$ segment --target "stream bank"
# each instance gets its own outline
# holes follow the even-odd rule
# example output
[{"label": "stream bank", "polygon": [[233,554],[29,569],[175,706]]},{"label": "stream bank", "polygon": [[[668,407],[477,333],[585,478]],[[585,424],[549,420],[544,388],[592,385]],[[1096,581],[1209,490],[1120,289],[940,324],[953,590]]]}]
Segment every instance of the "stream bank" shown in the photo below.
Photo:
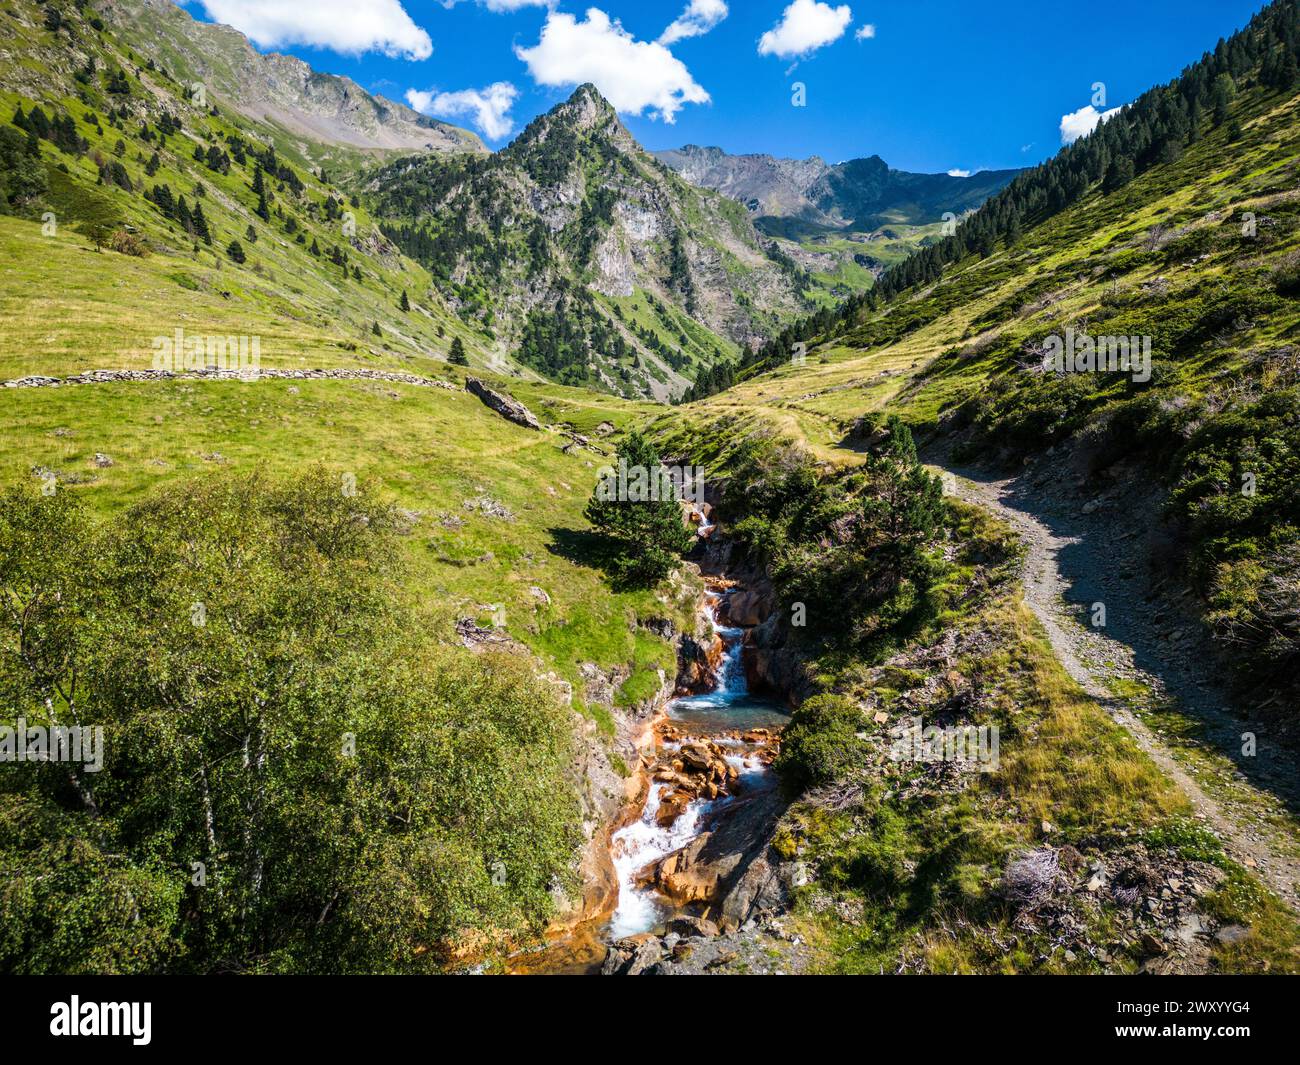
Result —
[{"label": "stream bank", "polygon": [[[726,576],[727,545],[706,542],[704,627],[679,639],[679,671],[673,697],[648,722],[627,805],[601,836],[605,846],[592,848],[602,868],[584,871],[588,886],[581,919],[551,933],[545,948],[513,958],[508,969],[515,973],[583,974],[640,972],[634,958],[659,958],[684,940],[725,937],[783,908],[791,885],[769,845],[772,832],[785,807],[772,766],[789,713],[787,705],[766,683],[759,627],[769,620],[771,594]],[[757,678],[764,694],[751,693],[751,678]]]}]

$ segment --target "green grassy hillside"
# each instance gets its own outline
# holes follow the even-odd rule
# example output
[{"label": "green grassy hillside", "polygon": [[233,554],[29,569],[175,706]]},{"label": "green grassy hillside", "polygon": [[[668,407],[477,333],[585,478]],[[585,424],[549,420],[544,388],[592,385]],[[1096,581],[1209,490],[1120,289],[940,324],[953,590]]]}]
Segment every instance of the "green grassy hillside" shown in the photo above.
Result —
[{"label": "green grassy hillside", "polygon": [[[0,231],[8,264],[0,294],[10,328],[0,342],[0,376],[63,374],[89,368],[136,369],[152,363],[154,338],[182,328],[193,336],[257,336],[264,366],[389,366],[425,373],[446,359],[453,339],[460,337],[474,365],[510,364],[477,323],[469,324],[447,307],[426,272],[385,240],[364,204],[334,181],[361,157],[339,148],[339,170],[333,175],[305,156],[301,141],[243,118],[214,101],[195,107],[189,87],[158,65],[137,63],[129,47],[94,17],[70,6],[53,32],[36,4],[18,0],[3,17],[16,46],[0,69],[0,114],[14,160],[34,157],[43,176],[33,187],[8,189]],[[36,137],[12,124],[20,113]],[[398,307],[404,291],[411,310]],[[200,210],[205,228],[192,218]]]},{"label": "green grassy hillside", "polygon": [[[1295,347],[1300,320],[1296,275],[1300,251],[1300,101],[1293,90],[1268,83],[1257,66],[1232,79],[1230,108],[1217,119],[1206,110],[1174,154],[1117,189],[1097,180],[1067,209],[944,268],[940,280],[908,288],[803,332],[809,350],[803,363],[787,362],[691,409],[689,419],[758,418],[804,438],[831,462],[855,461],[849,432],[857,419],[887,410],[903,416],[916,430],[958,443],[958,455],[1016,464],[1062,444],[1087,450],[1086,474],[1097,478],[1121,460],[1136,461],[1161,482],[1185,540],[1185,570],[1203,598],[1205,616],[1243,675],[1258,683],[1288,686],[1294,681],[1300,638],[1292,613],[1272,603],[1274,584],[1294,587],[1300,500],[1293,475],[1300,449],[1300,370]],[[1050,339],[1075,334],[1150,338],[1151,380],[1134,382],[1132,374],[1042,372]],[[1294,4],[1275,6],[1293,19]]]}]

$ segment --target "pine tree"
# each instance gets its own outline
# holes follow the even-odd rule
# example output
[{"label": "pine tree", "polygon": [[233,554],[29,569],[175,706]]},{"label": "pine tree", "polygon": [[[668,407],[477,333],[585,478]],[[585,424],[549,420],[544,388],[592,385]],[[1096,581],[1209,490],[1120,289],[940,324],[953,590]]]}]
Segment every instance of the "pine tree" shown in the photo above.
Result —
[{"label": "pine tree", "polygon": [[1298,66],[1296,57],[1292,49],[1284,45],[1283,52],[1279,62],[1275,79],[1276,87],[1284,91],[1288,91],[1294,88],[1300,79],[1300,66]]},{"label": "pine tree", "polygon": [[867,470],[873,487],[861,497],[860,521],[854,528],[854,539],[865,551],[873,569],[882,568],[896,590],[907,579],[924,582],[927,572],[926,548],[940,533],[943,513],[943,495],[941,482],[929,474],[919,462],[911,430],[896,415],[890,417],[886,426],[888,438],[881,452],[868,461]]},{"label": "pine tree", "polygon": [[411,307],[406,290],[402,290],[399,302],[399,309],[404,312],[410,312]]},{"label": "pine tree", "polygon": [[236,263],[243,264],[246,260],[246,256],[242,247],[238,241],[232,240],[226,250],[230,259]]},{"label": "pine tree", "polygon": [[678,496],[651,443],[635,429],[628,434],[619,450],[619,472],[609,469],[597,485],[584,514],[594,527],[608,538],[609,548],[608,568],[617,584],[629,587],[652,587],[670,574],[680,558],[695,542],[695,534],[685,525]]},{"label": "pine tree", "polygon": [[463,343],[460,337],[455,337],[452,342],[450,350],[449,359],[450,364],[460,366],[468,366],[469,362],[465,350]]},{"label": "pine tree", "polygon": [[191,228],[194,234],[200,238],[206,244],[211,244],[211,234],[201,205],[196,199],[191,218]]},{"label": "pine tree", "polygon": [[382,337],[382,332],[379,323],[375,320],[372,325],[372,334],[377,337]]},{"label": "pine tree", "polygon": [[1120,156],[1112,161],[1103,184],[1104,191],[1110,193],[1118,190],[1128,185],[1134,178],[1134,167],[1132,159],[1127,156]]}]

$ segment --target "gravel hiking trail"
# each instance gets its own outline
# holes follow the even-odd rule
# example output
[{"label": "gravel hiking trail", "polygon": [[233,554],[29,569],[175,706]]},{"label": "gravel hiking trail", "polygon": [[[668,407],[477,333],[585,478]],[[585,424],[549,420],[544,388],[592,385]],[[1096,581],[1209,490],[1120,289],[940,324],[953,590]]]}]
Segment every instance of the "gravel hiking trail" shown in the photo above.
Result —
[{"label": "gravel hiking trail", "polygon": [[[1142,589],[1134,558],[1144,514],[1120,497],[1089,503],[1080,511],[1077,501],[1066,501],[1026,473],[1010,479],[945,461],[938,463],[948,494],[991,511],[1014,528],[1026,550],[1023,580],[1025,599],[1045,630],[1055,654],[1070,676],[1118,722],[1187,795],[1199,820],[1218,835],[1231,857],[1256,873],[1294,910],[1300,913],[1300,835],[1297,831],[1298,796],[1294,753],[1268,744],[1270,725],[1229,713],[1227,696],[1211,681],[1209,659],[1198,653],[1195,640],[1187,628],[1170,631],[1168,604]],[[1204,758],[1178,757],[1159,727],[1144,721],[1115,690],[1116,681],[1142,686],[1156,702],[1174,706],[1203,729],[1198,741],[1208,752]],[[1094,602],[1105,602],[1108,616],[1104,630],[1086,624]],[[1258,753],[1250,759],[1242,756],[1242,736],[1248,732],[1258,737]]]}]

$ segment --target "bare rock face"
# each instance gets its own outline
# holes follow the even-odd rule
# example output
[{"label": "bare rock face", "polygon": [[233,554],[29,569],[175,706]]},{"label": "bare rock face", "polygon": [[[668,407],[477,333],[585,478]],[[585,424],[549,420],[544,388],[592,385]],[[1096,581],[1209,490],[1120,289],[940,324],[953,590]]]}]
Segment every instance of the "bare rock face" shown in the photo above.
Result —
[{"label": "bare rock face", "polygon": [[790,628],[781,614],[772,614],[763,623],[748,631],[742,660],[748,684],[753,691],[775,693],[797,706],[812,694],[814,686],[802,654],[789,645]]},{"label": "bare rock face", "polygon": [[760,590],[745,589],[734,593],[727,599],[727,615],[730,622],[734,625],[742,627],[750,627],[762,624],[772,611],[772,601],[770,595]]},{"label": "bare rock face", "polygon": [[477,397],[487,406],[495,412],[510,421],[525,428],[541,432],[541,425],[537,418],[522,404],[508,396],[490,389],[479,380],[471,377],[466,380],[466,390]]},{"label": "bare rock face", "polygon": [[719,671],[725,647],[720,637],[714,635],[711,640],[703,642],[689,635],[684,634],[679,645],[679,664],[678,691],[695,694],[711,691],[717,686]]},{"label": "bare rock face", "polygon": [[729,929],[742,927],[752,918],[761,913],[780,912],[787,908],[796,871],[792,863],[781,862],[769,845],[752,859],[732,884],[720,903],[718,919],[721,925]]},{"label": "bare rock face", "polygon": [[769,790],[736,800],[712,831],[703,833],[685,846],[651,866],[643,875],[644,881],[680,904],[722,904],[722,916],[734,924],[740,915],[747,915],[761,908],[772,908],[780,890],[773,864],[768,861],[767,855],[771,826],[778,820],[786,805],[777,790]]},{"label": "bare rock face", "polygon": [[96,9],[117,29],[131,32],[134,47],[166,67],[186,85],[202,83],[210,102],[228,105],[252,120],[275,122],[298,138],[359,148],[406,149],[443,153],[462,152],[485,154],[487,149],[476,135],[422,115],[404,104],[369,93],[350,78],[319,72],[295,56],[259,52],[241,32],[228,26],[199,21],[170,0],[101,0]]}]

